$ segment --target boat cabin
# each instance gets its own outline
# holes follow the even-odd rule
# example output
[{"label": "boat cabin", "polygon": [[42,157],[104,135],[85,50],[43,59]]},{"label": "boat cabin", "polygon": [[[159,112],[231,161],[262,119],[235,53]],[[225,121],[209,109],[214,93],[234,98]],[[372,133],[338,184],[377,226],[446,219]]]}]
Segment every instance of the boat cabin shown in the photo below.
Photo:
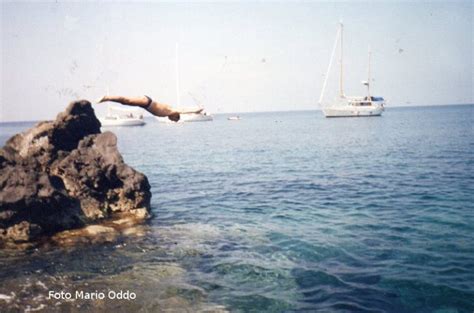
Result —
[{"label": "boat cabin", "polygon": [[367,97],[356,97],[349,99],[349,104],[353,106],[371,106],[372,104],[372,102],[382,102],[384,101],[383,97],[370,97],[370,98],[366,96]]},{"label": "boat cabin", "polygon": [[371,101],[381,102],[385,100],[384,99],[383,97],[371,97]]}]

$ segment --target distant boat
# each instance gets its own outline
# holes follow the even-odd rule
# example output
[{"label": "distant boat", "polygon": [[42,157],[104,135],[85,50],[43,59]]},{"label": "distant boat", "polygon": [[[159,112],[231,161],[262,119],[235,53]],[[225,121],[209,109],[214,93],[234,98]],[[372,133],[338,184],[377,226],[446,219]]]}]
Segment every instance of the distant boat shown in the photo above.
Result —
[{"label": "distant boat", "polygon": [[241,120],[240,116],[230,116],[232,117],[228,117],[227,119],[233,121]]},{"label": "distant boat", "polygon": [[[331,57],[320,98],[319,103],[322,107],[322,111],[326,117],[354,117],[379,116],[383,113],[385,101],[382,97],[377,97],[371,96],[370,89],[370,58],[371,54],[369,48],[368,59],[368,80],[362,82],[367,88],[367,95],[360,97],[350,97],[345,95],[343,89],[343,24],[341,23],[337,34]],[[322,101],[324,94],[330,69],[333,61],[337,44],[340,39],[340,66],[339,89],[339,94],[333,102],[328,105],[323,105]]]},{"label": "distant boat", "polygon": [[126,109],[112,106],[108,104],[107,111],[107,115],[98,119],[103,127],[118,126],[141,126],[145,124],[144,120],[143,115],[134,109]]},{"label": "distant boat", "polygon": [[[205,111],[201,111],[200,113],[194,113],[180,114],[180,120],[177,122],[200,122],[213,121],[213,116]],[[176,88],[177,107],[179,108],[181,104],[180,97],[180,86],[179,65],[179,61],[178,44],[176,44],[175,55],[175,59],[176,61],[175,66]],[[156,121],[167,123],[172,122],[166,117],[155,117]],[[195,110],[199,110],[201,108],[200,104]],[[191,111],[195,109],[193,109],[188,111]]]},{"label": "distant boat", "polygon": [[[213,115],[203,111],[204,112],[196,113],[192,113],[180,114],[180,119],[177,123],[192,122],[202,122],[213,121]],[[156,115],[155,119],[160,122],[163,123],[176,123],[168,119],[168,117],[157,117]]]},{"label": "distant boat", "polygon": [[204,111],[199,113],[182,114],[179,116],[181,116],[180,120],[183,122],[200,122],[213,121],[213,116]]}]

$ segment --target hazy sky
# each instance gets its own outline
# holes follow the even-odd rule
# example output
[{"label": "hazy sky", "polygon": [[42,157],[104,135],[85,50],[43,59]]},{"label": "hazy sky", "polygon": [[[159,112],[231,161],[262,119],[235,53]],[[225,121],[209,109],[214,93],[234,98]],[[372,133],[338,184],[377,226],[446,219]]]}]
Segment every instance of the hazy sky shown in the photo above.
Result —
[{"label": "hazy sky", "polygon": [[[54,117],[70,101],[77,98],[95,99],[109,90],[110,94],[133,95],[148,95],[161,102],[176,104],[175,79],[175,44],[179,43],[181,98],[182,105],[195,105],[192,95],[212,113],[227,112],[297,110],[316,109],[337,29],[337,22],[342,19],[345,26],[345,87],[347,95],[363,95],[364,91],[360,81],[366,78],[368,44],[372,49],[373,94],[385,96],[389,106],[464,103],[473,103],[473,5],[471,1],[457,2],[304,2],[164,3],[156,2],[134,3],[66,3],[59,1],[38,3],[1,3],[1,58],[0,121],[49,119]],[[329,94],[336,92],[337,73],[334,69],[330,75]],[[105,112],[103,105],[93,105],[100,114]]]}]

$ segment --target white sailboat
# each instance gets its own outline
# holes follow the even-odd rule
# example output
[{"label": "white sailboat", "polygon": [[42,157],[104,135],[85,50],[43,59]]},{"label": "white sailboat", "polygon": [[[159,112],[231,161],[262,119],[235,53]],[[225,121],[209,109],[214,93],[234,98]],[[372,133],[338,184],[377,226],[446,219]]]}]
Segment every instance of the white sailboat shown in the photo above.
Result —
[{"label": "white sailboat", "polygon": [[118,126],[140,126],[145,124],[143,116],[138,110],[134,109],[129,109],[108,105],[107,108],[107,113],[105,117],[98,118],[100,122],[103,127]]},{"label": "white sailboat", "polygon": [[213,116],[210,114],[204,111],[203,111],[199,113],[193,113],[181,114],[180,117],[180,121],[185,122],[200,122],[213,121]]},{"label": "white sailboat", "polygon": [[[200,122],[213,121],[213,116],[203,110],[198,113],[194,113],[180,114],[180,120],[177,122]],[[175,55],[175,70],[176,84],[176,88],[177,108],[182,109],[181,105],[180,96],[180,78],[179,73],[178,44],[176,44]],[[170,123],[175,123],[170,121],[167,117],[155,117],[159,122]],[[197,110],[202,107],[199,106],[198,108],[188,108],[184,111],[190,111]]]},{"label": "white sailboat", "polygon": [[[346,96],[343,89],[343,25],[341,21],[340,27],[336,35],[336,40],[333,49],[330,61],[323,86],[319,102],[323,112],[326,117],[354,117],[379,116],[383,113],[385,101],[382,97],[375,97],[371,95],[370,88],[370,60],[371,54],[369,48],[368,61],[368,80],[362,82],[367,88],[367,95],[362,97]],[[329,74],[337,46],[339,39],[340,41],[340,66],[339,89],[339,94],[334,101],[328,104],[323,102],[324,94]]]}]

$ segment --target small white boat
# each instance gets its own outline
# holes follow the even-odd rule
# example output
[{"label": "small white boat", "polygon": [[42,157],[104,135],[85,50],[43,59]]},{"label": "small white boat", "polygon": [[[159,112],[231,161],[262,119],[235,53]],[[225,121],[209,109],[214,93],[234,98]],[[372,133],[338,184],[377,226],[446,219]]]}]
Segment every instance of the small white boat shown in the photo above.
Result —
[{"label": "small white boat", "polygon": [[[210,114],[206,112],[201,112],[199,113],[190,113],[180,114],[180,119],[177,123],[192,122],[202,122],[213,121],[213,115]],[[161,123],[174,123],[176,122],[170,121],[168,117],[155,117],[156,120]]]},{"label": "small white boat", "polygon": [[234,121],[241,120],[240,116],[233,116],[226,118],[231,121]]},{"label": "small white boat", "polygon": [[103,127],[120,126],[141,126],[145,124],[144,120],[143,115],[136,110],[132,109],[127,109],[111,106],[109,104],[107,115],[98,119]]},{"label": "small white boat", "polygon": [[168,117],[160,117],[156,116],[154,117],[159,123],[163,123],[172,124],[178,123],[181,121],[175,122],[171,121]]},{"label": "small white boat", "polygon": [[213,117],[212,115],[207,113],[208,112],[201,112],[199,113],[195,113],[181,114],[180,117],[181,115],[180,121],[185,122],[200,122],[213,121]]},{"label": "small white boat", "polygon": [[[319,102],[326,117],[356,117],[381,116],[384,110],[385,100],[381,97],[375,97],[371,96],[370,87],[370,82],[371,78],[370,73],[370,60],[371,54],[369,48],[368,59],[368,80],[362,82],[367,88],[367,95],[364,97],[352,97],[344,95],[343,86],[343,24],[341,23],[337,34],[330,61],[323,86]],[[339,89],[339,94],[334,101],[328,104],[323,104],[323,99],[328,77],[335,54],[336,47],[339,40],[340,40],[340,66]]]}]

